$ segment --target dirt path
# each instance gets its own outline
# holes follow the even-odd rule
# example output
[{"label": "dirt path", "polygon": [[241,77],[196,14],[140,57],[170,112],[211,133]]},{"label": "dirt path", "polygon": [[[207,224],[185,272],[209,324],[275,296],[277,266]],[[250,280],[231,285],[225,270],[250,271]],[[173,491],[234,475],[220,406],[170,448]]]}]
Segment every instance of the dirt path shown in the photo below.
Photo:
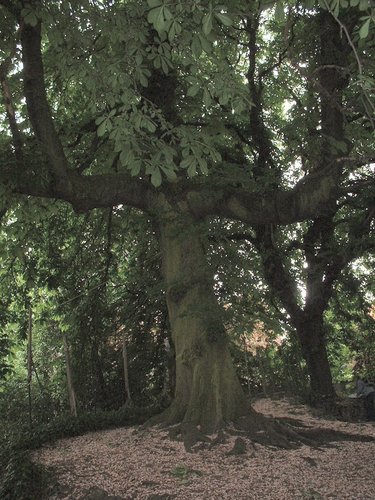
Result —
[{"label": "dirt path", "polygon": [[274,401],[263,399],[254,404],[256,411],[282,419],[292,419],[293,424],[310,430],[325,442],[318,448],[302,447],[291,450],[275,450],[248,443],[246,454],[235,456],[228,456],[235,438],[210,450],[202,449],[192,454],[185,451],[182,443],[170,441],[165,433],[154,429],[139,433],[133,427],[87,434],[83,436],[59,441],[52,446],[46,446],[34,453],[34,459],[55,469],[60,487],[58,494],[51,495],[49,499],[132,499],[229,500],[254,499],[258,500],[325,499],[336,499],[375,500],[375,440],[371,441],[367,437],[375,438],[375,423],[348,423],[314,417],[306,407],[283,400]]}]

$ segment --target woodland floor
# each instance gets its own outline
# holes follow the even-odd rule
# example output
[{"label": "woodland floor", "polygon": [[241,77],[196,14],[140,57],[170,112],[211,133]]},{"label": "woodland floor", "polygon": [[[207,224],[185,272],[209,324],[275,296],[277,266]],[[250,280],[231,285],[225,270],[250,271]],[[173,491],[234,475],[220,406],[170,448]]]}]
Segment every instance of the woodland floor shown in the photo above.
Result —
[{"label": "woodland floor", "polygon": [[217,445],[211,449],[203,448],[191,453],[186,452],[182,443],[170,440],[165,432],[152,428],[145,431],[138,431],[133,427],[86,434],[84,436],[60,440],[35,452],[33,459],[55,470],[58,488],[48,499],[100,500],[105,499],[134,499],[229,500],[254,499],[258,500],[323,499],[336,499],[375,500],[375,423],[351,423],[332,420],[315,415],[305,406],[283,399],[274,400],[262,399],[253,404],[257,411],[311,432],[319,441],[319,447],[301,446],[293,450],[273,449],[248,442],[246,452],[240,455],[227,455],[233,447],[235,437],[229,438],[228,443]]}]

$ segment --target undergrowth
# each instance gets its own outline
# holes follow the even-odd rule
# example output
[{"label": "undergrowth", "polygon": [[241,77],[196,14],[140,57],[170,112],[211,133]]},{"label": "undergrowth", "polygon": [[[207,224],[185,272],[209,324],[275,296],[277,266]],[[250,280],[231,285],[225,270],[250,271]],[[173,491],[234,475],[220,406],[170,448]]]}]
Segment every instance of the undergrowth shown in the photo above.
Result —
[{"label": "undergrowth", "polygon": [[53,475],[52,471],[33,462],[31,458],[31,451],[36,449],[47,443],[51,443],[58,439],[77,436],[89,432],[97,431],[124,426],[128,426],[142,423],[155,413],[161,408],[149,408],[145,409],[131,408],[123,408],[116,411],[107,412],[103,411],[82,414],[77,417],[66,415],[58,417],[48,424],[40,425],[32,429],[26,427],[16,429],[12,428],[4,436],[0,436],[0,499],[5,500],[40,500],[45,497],[47,491],[53,482]]}]

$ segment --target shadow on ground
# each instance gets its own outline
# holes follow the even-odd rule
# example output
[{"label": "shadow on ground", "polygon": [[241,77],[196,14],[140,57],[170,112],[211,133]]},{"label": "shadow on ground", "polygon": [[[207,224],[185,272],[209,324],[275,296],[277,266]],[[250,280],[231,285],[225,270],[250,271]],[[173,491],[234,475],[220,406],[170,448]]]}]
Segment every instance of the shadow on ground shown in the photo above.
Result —
[{"label": "shadow on ground", "polygon": [[[375,437],[368,435],[361,435],[344,432],[321,427],[317,427],[314,425],[309,426],[300,420],[288,417],[284,417],[282,418],[277,418],[277,421],[284,425],[292,428],[296,432],[302,436],[316,442],[317,446],[331,445],[336,442],[348,441],[353,442],[375,442]],[[375,425],[375,421],[373,424],[367,424],[370,425]]]}]

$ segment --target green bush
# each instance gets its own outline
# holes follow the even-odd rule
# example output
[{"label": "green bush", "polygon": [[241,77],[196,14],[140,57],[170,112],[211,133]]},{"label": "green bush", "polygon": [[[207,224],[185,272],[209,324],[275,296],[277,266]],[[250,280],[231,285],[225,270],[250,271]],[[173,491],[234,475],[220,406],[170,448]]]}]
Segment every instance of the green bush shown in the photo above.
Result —
[{"label": "green bush", "polygon": [[43,496],[50,479],[45,469],[40,465],[35,463],[31,460],[29,451],[23,450],[19,450],[11,447],[6,450],[8,454],[6,461],[6,465],[2,470],[0,477],[0,497],[4,500],[40,500]]},{"label": "green bush", "polygon": [[31,461],[30,451],[59,439],[77,436],[82,434],[106,429],[143,423],[151,416],[160,410],[160,408],[150,407],[145,409],[135,408],[122,408],[116,411],[107,412],[103,411],[82,414],[77,417],[66,415],[59,416],[49,423],[40,425],[33,429],[18,427],[14,427],[1,438],[0,443],[0,499],[5,500],[40,500],[44,497],[46,490],[52,479],[51,471]]}]

